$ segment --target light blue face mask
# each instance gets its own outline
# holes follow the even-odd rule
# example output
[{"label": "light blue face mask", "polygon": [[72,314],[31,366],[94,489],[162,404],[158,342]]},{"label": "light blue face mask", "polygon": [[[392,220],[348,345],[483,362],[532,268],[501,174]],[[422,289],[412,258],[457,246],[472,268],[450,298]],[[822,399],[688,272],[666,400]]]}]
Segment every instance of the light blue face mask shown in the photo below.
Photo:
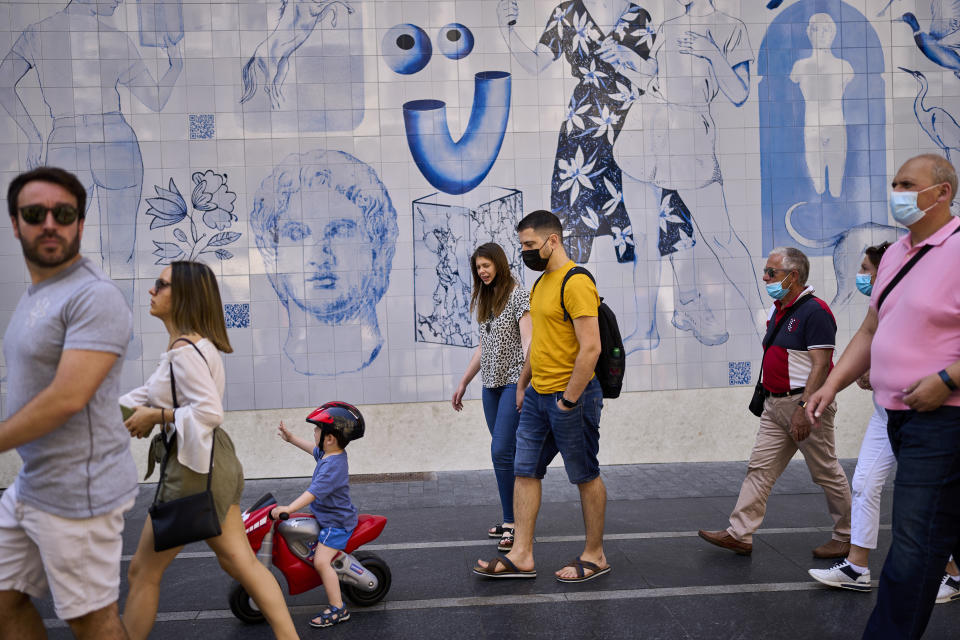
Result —
[{"label": "light blue face mask", "polygon": [[923,210],[919,209],[917,202],[918,194],[940,185],[936,184],[919,191],[891,191],[889,197],[889,205],[892,217],[899,223],[908,227],[914,224],[923,218],[927,211],[932,208],[935,204]]},{"label": "light blue face mask", "polygon": [[871,296],[873,286],[871,282],[871,274],[857,274],[856,276],[856,285],[858,290],[863,294],[867,296]]},{"label": "light blue face mask", "polygon": [[789,273],[781,282],[766,284],[766,291],[770,297],[776,300],[781,300],[789,293],[789,289],[784,289],[782,285],[785,280],[790,277]]}]

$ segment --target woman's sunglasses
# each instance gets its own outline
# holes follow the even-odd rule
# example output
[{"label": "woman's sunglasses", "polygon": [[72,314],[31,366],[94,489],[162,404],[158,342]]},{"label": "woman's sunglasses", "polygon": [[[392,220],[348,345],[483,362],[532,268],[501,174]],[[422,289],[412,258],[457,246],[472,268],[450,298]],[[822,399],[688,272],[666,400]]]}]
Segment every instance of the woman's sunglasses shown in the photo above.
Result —
[{"label": "woman's sunglasses", "polygon": [[72,205],[66,204],[57,204],[52,207],[48,207],[40,204],[33,204],[24,206],[19,208],[19,212],[22,218],[27,224],[34,225],[42,224],[45,220],[48,212],[51,212],[57,224],[62,225],[67,225],[71,224],[77,220],[79,216],[79,210]]},{"label": "woman's sunglasses", "polygon": [[154,292],[158,293],[167,287],[171,286],[171,283],[160,278],[157,278],[154,283]]}]

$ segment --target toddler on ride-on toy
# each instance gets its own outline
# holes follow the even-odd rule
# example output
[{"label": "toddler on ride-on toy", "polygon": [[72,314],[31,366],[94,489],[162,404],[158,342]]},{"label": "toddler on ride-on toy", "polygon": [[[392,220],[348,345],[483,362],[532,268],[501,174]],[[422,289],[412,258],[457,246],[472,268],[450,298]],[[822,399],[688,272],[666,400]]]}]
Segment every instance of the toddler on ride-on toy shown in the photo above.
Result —
[{"label": "toddler on ride-on toy", "polygon": [[275,507],[271,512],[271,518],[277,518],[282,513],[290,514],[308,505],[321,528],[314,553],[313,563],[323,582],[330,605],[308,623],[313,627],[328,627],[349,620],[350,614],[343,602],[338,576],[331,563],[335,555],[344,549],[358,521],[358,510],[351,502],[349,493],[348,464],[345,448],[350,441],[362,437],[364,432],[364,418],[354,406],[340,402],[330,402],[321,406],[307,417],[307,422],[314,424],[314,442],[293,435],[281,421],[277,434],[284,440],[313,455],[317,462],[310,485],[304,493],[288,505]]}]

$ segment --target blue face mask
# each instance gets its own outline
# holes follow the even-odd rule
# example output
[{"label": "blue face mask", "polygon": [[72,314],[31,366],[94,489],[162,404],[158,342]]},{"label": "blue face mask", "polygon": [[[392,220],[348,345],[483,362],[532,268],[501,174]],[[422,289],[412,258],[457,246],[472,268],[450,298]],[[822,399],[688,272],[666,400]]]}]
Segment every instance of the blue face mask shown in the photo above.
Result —
[{"label": "blue face mask", "polygon": [[784,289],[782,285],[785,280],[790,277],[789,275],[778,283],[771,283],[766,285],[766,290],[769,296],[776,300],[781,300],[789,293],[789,289]]},{"label": "blue face mask", "polygon": [[935,205],[931,205],[928,209],[920,210],[917,204],[917,198],[920,193],[940,185],[938,184],[916,192],[912,191],[891,191],[889,195],[889,205],[892,217],[899,223],[908,227],[914,224],[923,218],[927,211]]},{"label": "blue face mask", "polygon": [[856,285],[858,290],[863,294],[867,296],[871,296],[873,286],[871,282],[871,274],[857,274],[856,276]]}]

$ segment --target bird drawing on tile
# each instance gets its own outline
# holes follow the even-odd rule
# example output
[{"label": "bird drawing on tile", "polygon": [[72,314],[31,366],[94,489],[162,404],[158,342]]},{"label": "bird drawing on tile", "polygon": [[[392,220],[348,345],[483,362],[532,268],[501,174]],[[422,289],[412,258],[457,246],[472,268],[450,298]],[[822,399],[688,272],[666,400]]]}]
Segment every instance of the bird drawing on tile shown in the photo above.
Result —
[{"label": "bird drawing on tile", "polygon": [[944,153],[948,161],[952,163],[951,152],[960,151],[960,125],[952,115],[944,109],[938,106],[927,107],[924,103],[928,89],[928,81],[922,72],[899,67],[903,71],[912,75],[919,82],[919,89],[914,104],[914,112],[922,129]]},{"label": "bird drawing on tile", "polygon": [[928,33],[922,31],[918,20],[914,14],[909,12],[902,15],[901,20],[911,27],[916,45],[927,58],[939,66],[953,71],[954,75],[960,78],[960,0],[932,0],[931,5],[931,20]]}]

